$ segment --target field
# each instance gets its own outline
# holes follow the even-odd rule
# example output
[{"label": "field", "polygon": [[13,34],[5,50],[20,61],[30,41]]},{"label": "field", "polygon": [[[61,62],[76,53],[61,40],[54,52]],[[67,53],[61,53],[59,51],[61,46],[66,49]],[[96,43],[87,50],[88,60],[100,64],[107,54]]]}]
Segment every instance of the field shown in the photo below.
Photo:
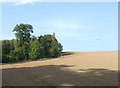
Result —
[{"label": "field", "polygon": [[116,51],[110,51],[108,52],[69,52],[63,53],[63,56],[59,58],[55,59],[45,60],[41,60],[25,62],[15,63],[7,64],[3,64],[2,68],[1,68],[3,71],[3,86],[113,86],[117,85],[118,77],[118,52]]}]

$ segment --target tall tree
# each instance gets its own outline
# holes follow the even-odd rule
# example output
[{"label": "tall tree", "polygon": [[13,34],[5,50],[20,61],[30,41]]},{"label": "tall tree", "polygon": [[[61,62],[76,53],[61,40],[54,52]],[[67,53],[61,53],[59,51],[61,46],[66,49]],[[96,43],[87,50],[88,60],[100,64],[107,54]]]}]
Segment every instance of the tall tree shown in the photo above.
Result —
[{"label": "tall tree", "polygon": [[31,34],[29,33],[33,33],[33,29],[32,25],[26,24],[22,24],[18,25],[18,23],[13,30],[13,32],[16,32],[15,35],[18,40],[20,40],[20,43],[23,44],[25,42],[29,42],[30,40],[30,38]]}]

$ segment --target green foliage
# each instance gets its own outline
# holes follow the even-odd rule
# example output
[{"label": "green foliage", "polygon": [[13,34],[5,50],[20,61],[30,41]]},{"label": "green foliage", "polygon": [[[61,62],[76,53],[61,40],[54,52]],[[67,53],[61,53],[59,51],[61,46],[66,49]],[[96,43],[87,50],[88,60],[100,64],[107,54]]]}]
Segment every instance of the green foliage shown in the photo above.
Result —
[{"label": "green foliage", "polygon": [[16,38],[20,40],[20,44],[23,44],[25,42],[29,42],[30,40],[30,38],[31,34],[29,33],[33,33],[33,29],[32,25],[26,24],[22,24],[18,25],[18,23],[13,30],[13,32],[17,32],[15,34]]},{"label": "green foliage", "polygon": [[47,34],[49,35],[40,36],[38,39],[42,44],[44,46],[45,50],[45,56],[48,58],[52,58],[57,57],[61,55],[62,47],[60,43],[58,43],[58,42],[54,35]]},{"label": "green foliage", "polygon": [[27,59],[25,60],[29,59],[30,46],[28,42],[24,42],[23,47],[22,45],[24,56],[25,54],[24,59]]},{"label": "green foliage", "polygon": [[61,53],[63,49],[63,47],[57,40],[55,36],[55,33],[52,34],[54,35],[49,34],[42,36],[41,34],[39,37],[31,36],[30,32],[31,33],[33,33],[33,29],[32,25],[26,24],[19,24],[21,25],[16,25],[13,31],[15,31],[16,39],[12,40],[3,40],[2,43],[2,62],[14,62],[28,60],[32,60],[48,58],[53,58],[61,56]]},{"label": "green foliage", "polygon": [[11,49],[10,45],[10,41],[8,40],[3,40],[2,43],[2,59],[3,57],[2,62],[8,62],[8,58],[9,60],[8,56],[9,52],[10,54]]},{"label": "green foliage", "polygon": [[[9,54],[10,61],[14,61],[12,62],[17,61],[21,61],[29,59],[29,49],[30,51],[29,43],[25,42],[24,43],[21,47],[14,48],[16,49],[14,50],[12,50]],[[18,44],[18,43],[17,42],[17,44]]]},{"label": "green foliage", "polygon": [[3,40],[2,43],[2,53],[5,54],[9,54],[11,50],[10,44],[9,40]]},{"label": "green foliage", "polygon": [[34,60],[35,59],[43,58],[44,56],[44,48],[40,42],[36,39],[35,40],[30,42],[30,45],[31,49],[29,54],[30,58]]}]

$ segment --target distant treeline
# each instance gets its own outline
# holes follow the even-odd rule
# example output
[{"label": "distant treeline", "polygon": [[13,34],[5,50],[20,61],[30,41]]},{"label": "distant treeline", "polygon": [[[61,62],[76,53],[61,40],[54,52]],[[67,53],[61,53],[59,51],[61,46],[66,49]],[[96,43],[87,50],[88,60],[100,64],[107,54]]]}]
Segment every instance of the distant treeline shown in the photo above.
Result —
[{"label": "distant treeline", "polygon": [[19,24],[21,25],[16,25],[14,29],[13,28],[13,32],[15,32],[16,39],[8,40],[3,40],[2,43],[2,61],[3,63],[14,62],[22,61],[27,60],[33,60],[47,58],[55,58],[61,56],[61,53],[63,49],[63,47],[57,40],[54,33],[52,34],[54,35],[48,34],[47,34],[43,36],[41,35],[37,37],[35,36],[31,36],[31,33],[33,33],[33,29],[32,25],[26,24]]}]

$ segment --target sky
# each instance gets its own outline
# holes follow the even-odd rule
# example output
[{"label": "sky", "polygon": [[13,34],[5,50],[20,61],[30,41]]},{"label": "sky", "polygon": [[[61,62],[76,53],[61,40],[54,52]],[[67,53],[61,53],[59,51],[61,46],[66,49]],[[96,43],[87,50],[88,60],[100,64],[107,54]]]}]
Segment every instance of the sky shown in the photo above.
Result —
[{"label": "sky", "polygon": [[5,2],[3,3],[2,4],[2,32],[0,40],[7,39],[11,39],[15,38],[14,34],[12,31],[16,24],[24,23],[25,24],[30,24],[34,27],[34,32],[35,33],[31,34],[37,36],[47,34],[51,34],[55,33],[58,40],[63,46],[63,51],[85,52],[88,51],[111,51],[118,50],[118,3],[116,2],[33,2]]}]

